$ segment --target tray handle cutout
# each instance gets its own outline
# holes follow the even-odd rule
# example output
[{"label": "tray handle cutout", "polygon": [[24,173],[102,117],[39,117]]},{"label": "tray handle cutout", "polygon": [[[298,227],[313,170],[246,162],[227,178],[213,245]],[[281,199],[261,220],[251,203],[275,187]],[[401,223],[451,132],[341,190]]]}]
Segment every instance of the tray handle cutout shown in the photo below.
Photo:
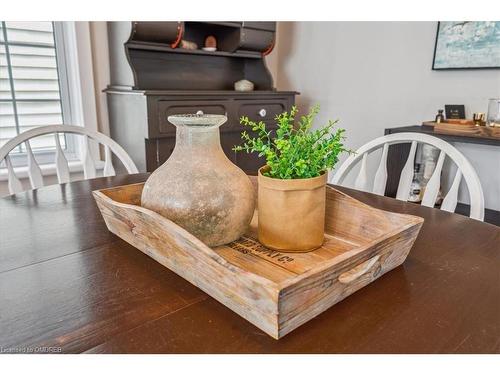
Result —
[{"label": "tray handle cutout", "polygon": [[360,264],[352,269],[341,274],[338,279],[340,283],[346,284],[350,283],[369,271],[378,261],[381,255],[377,255]]}]

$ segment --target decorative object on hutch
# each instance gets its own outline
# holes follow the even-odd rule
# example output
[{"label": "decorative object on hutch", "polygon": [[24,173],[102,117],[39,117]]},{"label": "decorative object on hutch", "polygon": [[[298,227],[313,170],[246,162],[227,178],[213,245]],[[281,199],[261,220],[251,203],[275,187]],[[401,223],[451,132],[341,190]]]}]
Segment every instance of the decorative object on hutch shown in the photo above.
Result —
[{"label": "decorative object on hutch", "polygon": [[465,105],[445,105],[445,110],[446,118],[447,120],[456,119],[465,119]]},{"label": "decorative object on hutch", "polygon": [[234,87],[236,91],[253,91],[254,89],[254,84],[251,82],[247,80],[243,79],[236,82],[235,81]]},{"label": "decorative object on hutch", "polygon": [[445,116],[444,118],[443,112],[444,110],[439,108],[438,113],[435,117],[435,121],[436,123],[440,123],[445,121]]},{"label": "decorative object on hutch", "polygon": [[198,49],[198,45],[195,43],[194,42],[185,40],[181,40],[180,45],[179,44],[180,48],[182,48],[188,50],[196,50]]},{"label": "decorative object on hutch", "polygon": [[488,110],[486,120],[486,125],[490,127],[500,127],[500,98],[495,98],[497,99],[489,99],[488,106]]},{"label": "decorative object on hutch", "polygon": [[473,113],[473,121],[476,126],[483,126],[486,124],[485,117],[485,113],[477,112],[478,113]]},{"label": "decorative object on hutch", "polygon": [[[276,91],[273,85],[272,77],[266,66],[263,56],[272,50],[275,37],[275,22],[108,22],[111,75],[111,85],[106,89],[108,102],[111,136],[125,148],[141,171],[152,171],[164,163],[171,154],[175,144],[175,127],[166,120],[171,114],[200,113],[226,115],[229,121],[220,127],[222,147],[229,159],[249,174],[255,174],[265,162],[255,154],[237,154],[230,149],[240,141],[240,134],[243,128],[239,123],[239,117],[246,116],[255,120],[269,121],[270,129],[276,129],[272,121],[276,115],[290,109],[295,100],[296,92]],[[179,48],[180,40],[189,40],[203,47],[208,36],[213,36],[217,42],[217,51],[189,50]],[[244,92],[234,91],[234,83],[243,79],[251,81],[255,86],[253,91]]]},{"label": "decorative object on hutch", "polygon": [[208,51],[212,51],[212,52],[217,50],[217,41],[215,37],[211,35],[210,35],[205,38],[205,41],[203,49],[203,50]]},{"label": "decorative object on hutch", "polygon": [[158,213],[185,229],[209,246],[223,245],[236,240],[247,230],[253,215],[255,206],[253,186],[247,175],[226,157],[220,145],[219,127],[228,120],[224,115],[194,115],[176,115],[167,117],[169,121],[176,126],[176,145],[174,151],[168,160],[152,173],[144,185],[141,198],[142,206]]},{"label": "decorative object on hutch", "polygon": [[408,200],[410,202],[416,203],[420,203],[422,199],[422,173],[420,173],[421,165],[420,163],[415,163],[414,168],[414,173],[412,182],[410,186],[410,190]]}]

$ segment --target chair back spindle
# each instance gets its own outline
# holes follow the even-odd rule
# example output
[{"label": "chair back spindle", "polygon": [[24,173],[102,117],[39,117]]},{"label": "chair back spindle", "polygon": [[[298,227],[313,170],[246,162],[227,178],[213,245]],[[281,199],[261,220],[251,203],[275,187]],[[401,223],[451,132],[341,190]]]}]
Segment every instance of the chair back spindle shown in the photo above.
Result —
[{"label": "chair back spindle", "polygon": [[368,191],[368,186],[367,165],[367,154],[364,154],[361,163],[360,171],[359,172],[355,182],[355,188],[362,191]]},{"label": "chair back spindle", "polygon": [[65,156],[60,143],[59,135],[58,133],[54,133],[56,149],[56,158],[55,162],[56,166],[56,171],[59,184],[66,183],[70,181],[70,177],[69,168],[68,162]]},{"label": "chair back spindle", "polygon": [[445,152],[441,151],[439,155],[438,160],[435,167],[432,175],[426,185],[424,195],[423,194],[421,205],[428,207],[434,207],[439,193],[441,173],[445,157]]},{"label": "chair back spindle", "polygon": [[379,165],[375,175],[371,192],[380,195],[384,195],[387,179],[387,163],[388,149],[391,144],[411,143],[408,157],[401,172],[396,195],[397,199],[407,201],[409,196],[410,189],[414,174],[414,163],[418,143],[428,144],[439,149],[440,153],[433,173],[426,186],[421,205],[429,207],[434,207],[439,193],[442,168],[446,157],[450,158],[453,163],[457,165],[457,170],[453,182],[442,203],[441,209],[453,213],[457,205],[459,187],[463,176],[468,189],[470,198],[470,217],[482,221],[484,217],[484,197],[480,181],[474,169],[466,157],[450,144],[438,138],[426,134],[414,133],[397,133],[377,138],[361,147],[342,164],[331,179],[331,183],[341,185],[348,174],[357,163],[361,164],[354,186],[357,190],[370,191],[368,179],[367,160],[369,154],[382,147],[382,153]]},{"label": "chair back spindle", "polygon": [[28,168],[28,174],[31,186],[32,189],[36,189],[44,186],[43,178],[41,170],[33,154],[30,144],[29,140],[25,140],[25,144],[27,152]]},{"label": "chair back spindle", "polygon": [[441,209],[450,212],[454,212],[457,205],[458,199],[458,194],[460,182],[462,178],[462,172],[458,169],[456,173],[452,184],[441,205]]},{"label": "chair back spindle", "polygon": [[5,161],[8,173],[8,188],[10,193],[13,194],[20,192],[24,190],[22,185],[20,181],[17,177],[15,173],[9,156],[7,155],[4,159]]},{"label": "chair back spindle", "polygon": [[384,195],[386,186],[387,178],[387,162],[388,148],[388,144],[384,144],[381,158],[374,180],[373,190],[372,192],[379,195]]},{"label": "chair back spindle", "polygon": [[103,175],[106,176],[114,176],[115,174],[115,170],[112,163],[112,155],[111,151],[109,147],[105,145],[104,147],[105,153],[105,162],[103,171]]},{"label": "chair back spindle", "polygon": [[24,189],[21,182],[15,172],[9,153],[19,145],[24,143],[26,147],[27,165],[27,172],[32,190],[44,186],[44,183],[42,171],[36,159],[30,143],[30,139],[49,134],[53,134],[55,138],[55,158],[54,162],[59,184],[70,182],[70,177],[69,163],[62,148],[59,136],[60,133],[69,133],[83,136],[82,145],[83,149],[82,162],[85,179],[95,178],[97,176],[95,163],[91,155],[89,140],[91,139],[103,145],[105,156],[103,172],[103,176],[115,176],[115,170],[111,160],[114,153],[124,166],[128,173],[138,173],[138,169],[130,157],[121,146],[117,144],[114,140],[101,133],[95,132],[79,126],[63,125],[49,125],[32,129],[20,134],[6,143],[5,145],[0,148],[0,162],[4,159],[7,170],[9,192],[12,194],[22,192]]},{"label": "chair back spindle", "polygon": [[96,169],[92,156],[91,156],[89,140],[87,135],[84,135],[83,140],[83,166],[85,180],[86,179],[96,178]]}]

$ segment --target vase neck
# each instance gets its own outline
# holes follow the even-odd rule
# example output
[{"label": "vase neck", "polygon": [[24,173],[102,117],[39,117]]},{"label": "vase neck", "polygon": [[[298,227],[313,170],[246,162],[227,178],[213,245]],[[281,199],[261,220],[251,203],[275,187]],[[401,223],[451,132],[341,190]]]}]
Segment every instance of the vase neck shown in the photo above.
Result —
[{"label": "vase neck", "polygon": [[218,126],[203,128],[195,126],[176,126],[176,143],[175,150],[182,150],[186,148],[199,148],[203,153],[208,152],[222,152],[220,141],[219,127]]}]

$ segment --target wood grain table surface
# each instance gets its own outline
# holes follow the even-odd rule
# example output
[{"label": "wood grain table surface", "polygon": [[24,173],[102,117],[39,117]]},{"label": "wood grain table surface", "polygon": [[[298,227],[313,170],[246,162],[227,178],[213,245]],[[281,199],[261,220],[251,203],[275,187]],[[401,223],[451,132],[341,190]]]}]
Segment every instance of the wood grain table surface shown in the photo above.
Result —
[{"label": "wood grain table surface", "polygon": [[458,215],[344,188],[339,189],[364,202],[378,208],[421,216],[426,221],[405,263],[331,308],[278,341],[273,339],[186,281],[109,232],[92,197],[91,190],[145,181],[149,174],[138,174],[55,185],[0,199],[0,353],[44,351],[50,350],[63,353],[413,353],[500,353],[500,228]]}]

